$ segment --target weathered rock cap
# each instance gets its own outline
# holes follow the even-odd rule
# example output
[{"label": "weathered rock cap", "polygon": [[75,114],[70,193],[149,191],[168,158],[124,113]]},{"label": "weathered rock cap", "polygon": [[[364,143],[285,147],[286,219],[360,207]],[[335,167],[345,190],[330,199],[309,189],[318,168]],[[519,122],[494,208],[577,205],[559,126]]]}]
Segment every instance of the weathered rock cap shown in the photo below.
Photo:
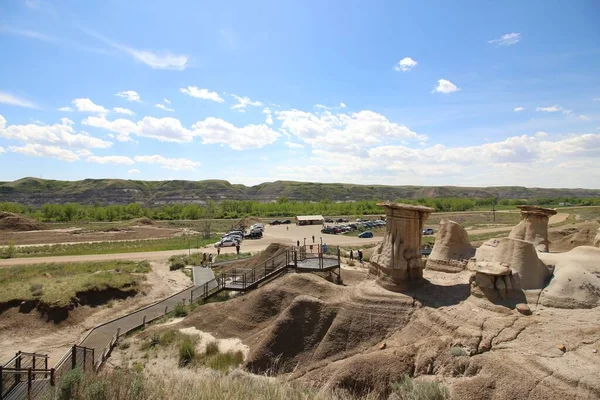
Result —
[{"label": "weathered rock cap", "polygon": [[528,214],[533,214],[545,216],[549,216],[557,214],[557,210],[555,209],[539,207],[540,206],[522,205],[515,206],[520,209],[521,213]]},{"label": "weathered rock cap", "polygon": [[377,203],[377,206],[383,207],[387,207],[393,209],[400,209],[416,211],[430,213],[434,212],[436,210],[433,208],[424,206],[408,204],[401,203],[383,202],[379,202],[381,203]]},{"label": "weathered rock cap", "polygon": [[500,276],[508,275],[512,272],[510,268],[504,264],[497,262],[489,262],[483,261],[476,264],[475,272],[482,273],[487,275]]}]

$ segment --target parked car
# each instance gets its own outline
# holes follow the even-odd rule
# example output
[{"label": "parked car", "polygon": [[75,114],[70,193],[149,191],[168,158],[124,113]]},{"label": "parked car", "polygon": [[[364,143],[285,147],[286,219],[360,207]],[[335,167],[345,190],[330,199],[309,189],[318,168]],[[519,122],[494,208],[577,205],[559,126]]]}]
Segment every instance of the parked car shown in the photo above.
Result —
[{"label": "parked car", "polygon": [[331,218],[326,218],[325,221],[325,223],[332,223],[335,221]]},{"label": "parked car", "polygon": [[256,233],[261,233],[261,235],[264,231],[264,228],[262,227],[255,227],[251,229],[250,228],[249,234]]},{"label": "parked car", "polygon": [[352,223],[348,225],[352,230],[356,230],[357,228],[357,224]]},{"label": "parked car", "polygon": [[287,219],[287,220],[280,221],[281,224],[291,224],[291,220]]},{"label": "parked car", "polygon": [[341,229],[343,233],[349,232],[353,230],[352,229],[350,226],[342,226]]},{"label": "parked car", "polygon": [[365,231],[358,235],[359,238],[373,238],[373,233],[370,231]]},{"label": "parked car", "polygon": [[339,223],[343,223],[344,221],[344,219],[343,218],[340,218],[336,219],[336,222]]},{"label": "parked car", "polygon": [[263,237],[263,235],[262,231],[251,231],[249,234],[245,235],[245,238],[248,239],[259,239]]},{"label": "parked car", "polygon": [[423,231],[423,235],[433,235],[434,233],[434,229],[432,228],[424,228]]},{"label": "parked car", "polygon": [[282,222],[279,220],[273,220],[272,222],[271,220],[271,225],[280,225]]},{"label": "parked car", "polygon": [[257,228],[262,228],[264,231],[264,224],[260,223],[256,223],[252,225],[248,228],[251,230]]},{"label": "parked car", "polygon": [[342,233],[342,229],[340,227],[336,226],[332,227],[332,228],[335,234],[337,234]]},{"label": "parked car", "polygon": [[242,242],[244,238],[243,236],[235,235],[228,235],[224,237],[220,240],[231,239],[237,241],[239,243],[241,243]]},{"label": "parked car", "polygon": [[321,233],[328,234],[335,234],[333,227],[326,227],[321,230]]},{"label": "parked car", "polygon": [[230,237],[226,237],[219,241],[220,242],[215,243],[215,247],[233,247],[239,244],[239,241],[234,238]]},{"label": "parked car", "polygon": [[432,251],[432,249],[430,245],[423,245],[421,249],[421,254],[424,255],[430,255]]}]

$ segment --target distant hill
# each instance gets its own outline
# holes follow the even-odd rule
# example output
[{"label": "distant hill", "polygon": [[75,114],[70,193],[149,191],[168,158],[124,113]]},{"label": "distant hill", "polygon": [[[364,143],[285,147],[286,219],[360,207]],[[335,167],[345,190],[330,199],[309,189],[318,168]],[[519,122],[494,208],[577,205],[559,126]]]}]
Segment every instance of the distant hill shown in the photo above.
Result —
[{"label": "distant hill", "polygon": [[125,204],[136,202],[149,206],[170,203],[203,203],[207,200],[251,200],[269,202],[285,196],[288,200],[317,201],[325,199],[333,201],[414,199],[424,197],[438,197],[483,198],[496,196],[500,198],[517,199],[569,197],[576,198],[600,198],[600,190],[578,189],[552,189],[517,187],[496,187],[412,186],[361,185],[349,184],[282,181],[268,182],[253,186],[233,184],[223,180],[186,181],[179,180],[163,181],[149,181],[106,179],[89,179],[78,181],[69,181],[47,180],[35,178],[25,178],[10,182],[0,182],[0,201],[16,202],[27,205],[39,206],[45,203],[69,203],[92,204],[96,202],[103,204]]}]

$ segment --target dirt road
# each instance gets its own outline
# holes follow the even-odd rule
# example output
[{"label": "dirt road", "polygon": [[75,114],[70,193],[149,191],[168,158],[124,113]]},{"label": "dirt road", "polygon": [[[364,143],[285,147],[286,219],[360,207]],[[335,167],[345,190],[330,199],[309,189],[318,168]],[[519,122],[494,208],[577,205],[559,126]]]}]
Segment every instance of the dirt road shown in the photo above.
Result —
[{"label": "dirt road", "polygon": [[[468,235],[473,235],[490,233],[501,232],[509,232],[515,226],[509,226],[505,227],[497,227],[491,228],[477,229],[473,230],[467,229]],[[557,224],[563,222],[568,218],[570,214],[566,213],[559,213],[554,215],[549,218],[549,225]]]}]

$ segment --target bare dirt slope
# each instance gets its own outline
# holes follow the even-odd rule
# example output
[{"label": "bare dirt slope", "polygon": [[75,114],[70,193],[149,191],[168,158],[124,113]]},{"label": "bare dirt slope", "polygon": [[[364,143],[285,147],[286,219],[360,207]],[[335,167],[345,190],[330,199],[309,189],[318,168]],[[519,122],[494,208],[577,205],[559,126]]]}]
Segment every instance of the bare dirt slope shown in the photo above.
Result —
[{"label": "bare dirt slope", "polygon": [[245,365],[249,370],[260,373],[278,373],[288,379],[298,379],[329,388],[343,388],[355,393],[377,390],[384,396],[390,382],[398,379],[404,374],[432,377],[447,383],[455,399],[596,399],[600,397],[600,308],[564,310],[540,306],[529,317],[512,310],[469,296],[468,272],[453,275],[425,270],[425,277],[430,281],[418,289],[401,293],[393,293],[380,288],[372,279],[358,280],[351,286],[337,286],[314,275],[289,274],[247,295],[224,303],[210,304],[200,307],[180,324],[211,332],[215,337],[240,337],[250,348]]},{"label": "bare dirt slope", "polygon": [[549,239],[551,243],[550,248],[552,252],[560,252],[567,251],[579,246],[589,246],[593,245],[593,242],[598,229],[600,226],[600,222],[588,221],[559,228],[549,229]]},{"label": "bare dirt slope", "polygon": [[47,228],[44,224],[36,220],[17,214],[9,212],[0,212],[0,231],[25,231],[42,230]]}]

